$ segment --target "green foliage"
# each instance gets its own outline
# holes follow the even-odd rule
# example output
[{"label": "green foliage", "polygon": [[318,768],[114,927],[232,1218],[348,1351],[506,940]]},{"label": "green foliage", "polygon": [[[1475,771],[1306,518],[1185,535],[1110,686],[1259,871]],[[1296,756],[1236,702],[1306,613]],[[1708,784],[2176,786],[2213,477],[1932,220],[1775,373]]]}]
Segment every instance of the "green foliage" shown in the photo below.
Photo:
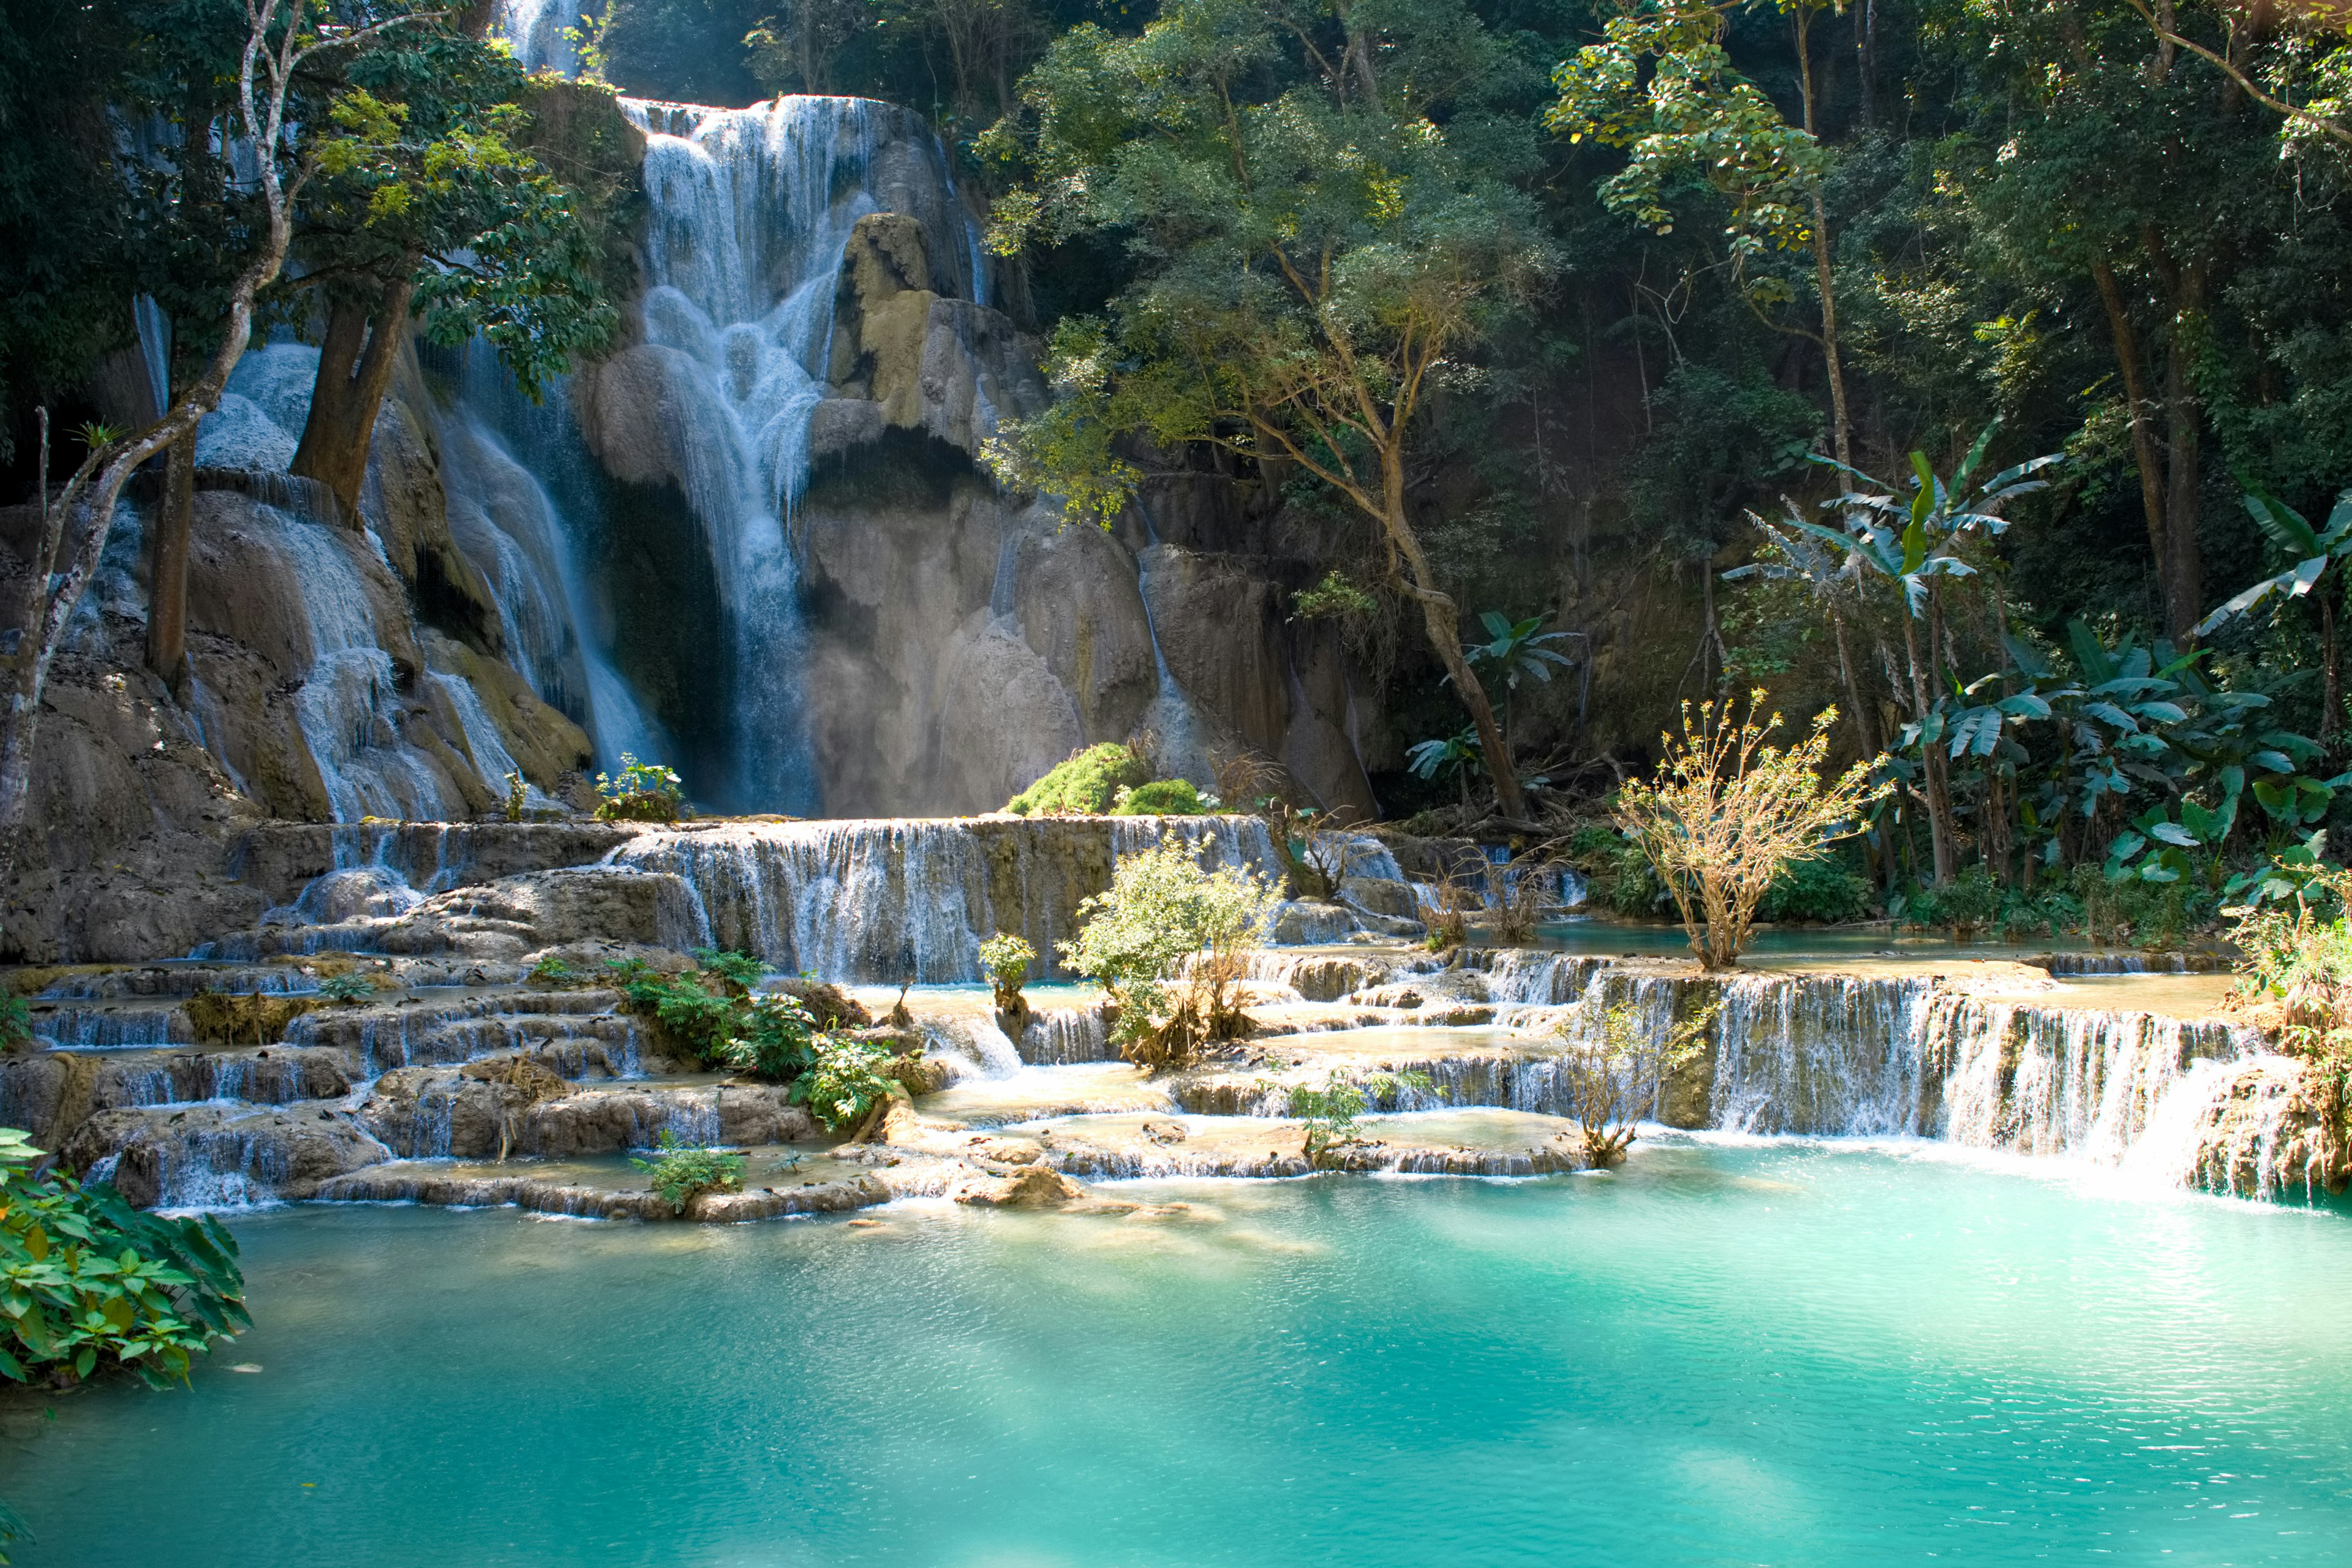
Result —
[{"label": "green foliage", "polygon": [[1328,571],[1315,585],[1293,595],[1294,614],[1297,618],[1308,621],[1372,614],[1378,610],[1378,601],[1336,568]]},{"label": "green foliage", "polygon": [[31,1023],[31,1005],[28,999],[13,992],[0,995],[0,1054],[30,1047],[35,1037]]},{"label": "green foliage", "polygon": [[1007,803],[1006,812],[1023,816],[1092,815],[1110,812],[1121,789],[1136,789],[1151,782],[1151,768],[1149,759],[1131,743],[1105,742],[1076,752]]},{"label": "green foliage", "polygon": [[725,952],[709,948],[695,948],[692,953],[702,973],[716,979],[730,994],[746,995],[773,967],[757,956],[736,952]]},{"label": "green foliage", "polygon": [[1839,857],[1826,854],[1793,861],[1775,878],[1759,908],[1759,919],[1778,922],[1796,921],[1826,923],[1844,923],[1866,919],[1873,904],[1873,888],[1866,879],[1855,873]]},{"label": "green foliage", "polygon": [[364,1003],[374,995],[378,988],[374,980],[367,975],[354,972],[347,972],[322,979],[319,987],[320,994],[327,1001],[340,1005],[351,1005]]},{"label": "green foliage", "polygon": [[1984,866],[1970,866],[1943,884],[1924,890],[1909,900],[1905,912],[1916,925],[1946,928],[1958,940],[1965,942],[2000,922],[2004,910],[2004,890]]},{"label": "green foliage", "polygon": [[740,999],[725,991],[708,988],[698,973],[672,975],[649,972],[626,979],[623,987],[633,1007],[654,1016],[667,1033],[703,1064],[714,1065],[723,1060],[737,1019]]},{"label": "green foliage", "polygon": [[509,773],[503,776],[507,788],[503,802],[504,819],[510,823],[520,823],[525,820],[527,798],[527,785],[522,774],[519,773]]},{"label": "green foliage", "polygon": [[553,990],[576,988],[586,984],[590,976],[558,956],[550,955],[541,958],[524,976],[524,983],[529,985]]},{"label": "green foliage", "polygon": [[1022,992],[1031,967],[1038,956],[1034,947],[1019,935],[998,931],[979,944],[978,956],[981,967],[992,984],[995,1005],[1000,1011],[1018,1011],[1023,1005]]},{"label": "green foliage", "polygon": [[132,1209],[105,1183],[84,1184],[61,1173],[35,1173],[41,1153],[20,1130],[0,1128],[0,1374],[21,1383],[38,1377],[63,1384],[83,1381],[107,1367],[123,1367],[153,1387],[187,1380],[192,1356],[250,1326],[235,1240],[215,1218],[168,1219]]},{"label": "green foliage", "polygon": [[1554,75],[1560,97],[1547,117],[1575,143],[1589,137],[1604,146],[1627,150],[1626,162],[1599,190],[1603,204],[1666,236],[1675,227],[1668,193],[1677,184],[1701,182],[1728,201],[1731,214],[1723,232],[1735,259],[1743,262],[1767,247],[1793,248],[1808,241],[1807,198],[1827,167],[1827,157],[1811,134],[1788,124],[1768,94],[1736,70],[1723,43],[1724,12],[1702,0],[1654,0],[1610,17],[1601,42],[1584,47]]},{"label": "green foliage", "polygon": [[1578,826],[1570,836],[1563,858],[1586,878],[1588,901],[1622,916],[1654,919],[1667,905],[1670,894],[1640,846],[1612,825],[1588,822]]},{"label": "green foliage", "polygon": [[1488,634],[1488,641],[1465,646],[1465,660],[1475,669],[1492,669],[1509,691],[1517,691],[1523,677],[1548,685],[1553,669],[1570,668],[1571,661],[1552,645],[1569,640],[1569,633],[1540,631],[1549,616],[1538,616],[1514,622],[1497,611],[1482,611],[1481,623]]},{"label": "green foliage", "polygon": [[772,1081],[792,1081],[807,1071],[816,1063],[820,1038],[815,1021],[804,1004],[788,993],[764,993],[740,1004],[730,1021],[727,1035],[717,1054],[726,1065]]},{"label": "green foliage", "polygon": [[1342,1068],[1333,1068],[1321,1086],[1297,1085],[1289,1088],[1287,1115],[1304,1122],[1304,1152],[1310,1166],[1322,1167],[1333,1162],[1338,1151],[1362,1142],[1358,1121],[1362,1114],[1380,1101],[1393,1100],[1407,1092],[1427,1092],[1433,1084],[1429,1075],[1416,1071],[1352,1074]]},{"label": "green foliage", "polygon": [[[1082,901],[1076,939],[1058,944],[1065,964],[1102,983],[1120,1006],[1116,1036],[1130,1058],[1155,1068],[1185,1059],[1207,1037],[1228,1037],[1243,1022],[1227,1003],[1226,989],[1239,976],[1241,954],[1263,942],[1279,900],[1279,891],[1245,869],[1230,866],[1210,873],[1172,832],[1153,847],[1118,859],[1110,888]],[[1186,982],[1181,996],[1172,996],[1168,985],[1181,967]]]},{"label": "green foliage", "polygon": [[1117,795],[1110,814],[1121,816],[1200,815],[1209,810],[1193,784],[1183,779],[1157,780],[1130,788],[1123,788]]},{"label": "green foliage", "polygon": [[684,1144],[669,1128],[664,1128],[659,1134],[654,1160],[633,1158],[630,1163],[649,1176],[648,1186],[671,1205],[674,1213],[681,1213],[693,1198],[706,1192],[733,1192],[740,1190],[746,1162],[742,1154],[715,1147]]},{"label": "green foliage", "polygon": [[683,805],[682,782],[677,773],[659,763],[640,763],[632,753],[622,753],[623,771],[617,780],[599,772],[594,784],[600,800],[594,813],[599,821],[628,820],[672,823],[678,819]]},{"label": "green foliage", "polygon": [[890,1054],[880,1045],[844,1036],[822,1036],[814,1040],[814,1064],[793,1083],[793,1099],[806,1105],[826,1126],[836,1132],[859,1128],[891,1095],[897,1081],[880,1070]]}]

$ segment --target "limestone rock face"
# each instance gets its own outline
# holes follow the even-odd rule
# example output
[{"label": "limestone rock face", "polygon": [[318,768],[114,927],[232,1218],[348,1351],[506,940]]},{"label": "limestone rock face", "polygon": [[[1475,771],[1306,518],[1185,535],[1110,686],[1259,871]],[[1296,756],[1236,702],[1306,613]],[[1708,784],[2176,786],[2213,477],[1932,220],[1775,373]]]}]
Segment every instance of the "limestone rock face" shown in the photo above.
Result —
[{"label": "limestone rock face", "polygon": [[66,1164],[86,1173],[104,1160],[113,1160],[111,1180],[126,1200],[139,1207],[182,1206],[273,1196],[307,1198],[321,1181],[389,1159],[391,1151],[337,1109],[316,1101],[262,1110],[229,1104],[100,1111],[83,1123],[58,1152]]}]

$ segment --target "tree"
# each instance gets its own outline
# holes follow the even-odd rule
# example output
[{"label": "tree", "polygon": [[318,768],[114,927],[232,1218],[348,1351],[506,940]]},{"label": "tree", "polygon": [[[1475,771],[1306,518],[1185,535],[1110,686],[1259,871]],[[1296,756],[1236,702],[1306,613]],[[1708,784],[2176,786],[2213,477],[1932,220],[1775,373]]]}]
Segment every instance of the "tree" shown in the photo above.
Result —
[{"label": "tree", "polygon": [[[1079,934],[1057,946],[1066,964],[1102,982],[1119,1005],[1117,1035],[1127,1058],[1153,1070],[1183,1064],[1208,1040],[1237,1037],[1247,1023],[1230,997],[1230,986],[1242,976],[1243,955],[1264,941],[1280,897],[1277,890],[1242,868],[1204,871],[1192,850],[1171,833],[1150,849],[1118,859],[1110,888],[1079,904]],[[1181,993],[1171,994],[1169,982],[1181,974]]]},{"label": "tree", "polygon": [[1629,1002],[1607,1003],[1590,994],[1555,1029],[1569,1045],[1559,1059],[1580,1128],[1586,1161],[1592,1168],[1606,1169],[1623,1163],[1643,1114],[1654,1110],[1667,1079],[1701,1057],[1720,1004],[1709,1004],[1690,1017],[1668,1020],[1663,1028],[1654,1028],[1643,1009]]},{"label": "tree", "polygon": [[1786,749],[1768,742],[1783,722],[1778,712],[1758,722],[1765,693],[1756,690],[1745,719],[1735,719],[1732,700],[1682,707],[1682,733],[1662,735],[1664,755],[1654,780],[1630,780],[1619,792],[1614,816],[1620,828],[1639,845],[1667,888],[1702,967],[1712,972],[1736,966],[1764,895],[1783,868],[1859,830],[1860,813],[1891,786],[1873,780],[1876,760],[1857,763],[1832,784],[1821,777],[1834,708],[1817,715],[1808,739]]},{"label": "tree", "polygon": [[[1792,508],[1788,527],[1793,534],[1843,552],[1849,575],[1882,578],[1900,590],[1908,695],[1913,717],[1903,742],[1920,750],[1936,882],[1945,881],[1958,870],[1958,847],[1940,706],[1950,685],[1944,665],[1945,628],[1940,581],[1975,574],[1963,550],[1973,537],[1998,534],[2009,525],[2000,510],[2017,497],[2047,488],[2047,481],[2034,476],[2063,460],[2058,454],[2036,458],[1981,479],[1977,478],[1999,426],[1988,426],[1948,479],[1937,476],[1923,452],[1911,453],[1912,479],[1900,489],[1848,468],[1843,477],[1860,486],[1827,503],[1842,510],[1843,529],[1802,518]],[[1922,658],[1918,622],[1927,620],[1927,654]]]},{"label": "tree", "polygon": [[1725,233],[1743,297],[1756,311],[1786,299],[1786,289],[1770,277],[1748,277],[1747,266],[1770,250],[1809,247],[1814,260],[1821,316],[1819,333],[1792,328],[1822,349],[1832,398],[1833,450],[1839,463],[1852,464],[1852,421],[1840,340],[1828,216],[1821,190],[1829,158],[1821,145],[1810,25],[1824,5],[1813,0],[1773,0],[1793,23],[1802,103],[1802,128],[1790,126],[1768,95],[1735,68],[1722,41],[1729,8],[1702,0],[1648,0],[1609,19],[1601,42],[1585,47],[1554,74],[1560,97],[1546,116],[1553,129],[1628,152],[1627,164],[1600,187],[1603,205],[1665,234],[1673,231],[1668,186],[1676,180],[1702,182],[1731,204]]},{"label": "tree", "polygon": [[1009,428],[988,449],[999,477],[1015,487],[1060,495],[1068,515],[1110,524],[1142,480],[1127,446],[1137,436],[1167,451],[1199,443],[1313,477],[1377,528],[1390,577],[1419,606],[1429,641],[1472,718],[1504,814],[1523,817],[1526,805],[1494,714],[1462,651],[1458,606],[1432,565],[1414,517],[1413,465],[1431,399],[1464,368],[1460,361],[1554,265],[1530,201],[1469,151],[1495,142],[1475,94],[1508,75],[1509,61],[1475,16],[1452,0],[1385,7],[1339,5],[1328,16],[1300,17],[1246,0],[1176,0],[1137,38],[1118,38],[1089,24],[1059,37],[1021,88],[1034,130],[1000,121],[984,145],[1025,162],[1031,178],[998,202],[992,244],[1002,254],[1090,233],[1123,236],[1136,276],[1102,318],[1066,318],[1055,331],[1049,366],[1057,398],[1041,416]]},{"label": "tree", "polygon": [[354,514],[374,425],[414,312],[435,342],[455,345],[478,333],[499,353],[528,395],[535,396],[580,353],[603,347],[618,321],[603,288],[603,256],[572,194],[521,144],[530,116],[517,100],[525,79],[509,55],[460,31],[438,26],[354,61],[326,114],[314,180],[302,205],[297,250],[304,265],[301,285],[323,298],[327,323],[308,419],[289,471],[321,481]]},{"label": "tree", "polygon": [[246,259],[226,293],[218,343],[204,373],[175,396],[160,419],[131,435],[92,430],[85,456],[59,489],[49,489],[50,436],[47,409],[39,411],[40,518],[30,562],[21,641],[14,655],[5,720],[0,720],[0,854],[13,854],[29,798],[33,749],[48,671],[106,542],[122,489],[139,467],[188,436],[215,405],[251,334],[257,295],[278,279],[290,246],[293,207],[316,165],[298,154],[286,110],[299,75],[320,62],[361,52],[396,30],[416,26],[434,14],[396,11],[359,26],[344,23],[310,0],[248,0],[248,31],[238,62],[236,111],[244,140],[224,139],[216,154],[228,162],[250,155],[253,166],[238,174],[259,196],[256,219],[246,237]]}]

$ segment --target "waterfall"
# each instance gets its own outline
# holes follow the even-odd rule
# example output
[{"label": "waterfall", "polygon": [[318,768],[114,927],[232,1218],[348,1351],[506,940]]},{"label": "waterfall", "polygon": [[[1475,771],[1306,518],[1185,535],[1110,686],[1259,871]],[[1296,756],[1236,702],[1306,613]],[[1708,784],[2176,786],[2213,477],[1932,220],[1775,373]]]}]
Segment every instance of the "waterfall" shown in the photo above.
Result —
[{"label": "waterfall", "polygon": [[[954,289],[974,292],[969,224],[937,140],[904,111],[864,99],[785,97],[737,110],[623,98],[622,109],[649,137],[643,170],[653,213],[643,248],[648,286],[641,305],[646,335],[693,405],[671,426],[686,498],[713,560],[736,679],[731,706],[731,776],[699,784],[718,803],[735,809],[812,812],[817,805],[798,679],[806,659],[790,521],[808,476],[810,424],[826,394],[839,266],[857,218],[892,209],[923,220],[936,265]],[[913,165],[895,155],[882,170],[883,152],[917,152]]]},{"label": "waterfall", "polygon": [[568,79],[578,77],[582,62],[577,43],[570,35],[579,27],[583,18],[602,16],[603,5],[584,0],[498,0],[493,17],[493,34],[506,42],[523,68],[530,72],[550,71]]},{"label": "waterfall", "polygon": [[1175,818],[963,819],[745,823],[639,836],[612,851],[613,863],[677,874],[693,889],[710,943],[760,954],[780,969],[848,983],[957,983],[979,980],[978,943],[994,930],[1022,934],[1057,975],[1054,942],[1074,935],[1077,903],[1108,886],[1116,858],[1147,848],[1167,831],[1200,850],[1207,867],[1241,866],[1263,876],[1276,875],[1272,847],[1262,818],[1213,816]]},{"label": "waterfall", "polygon": [[529,404],[490,347],[478,340],[462,349],[456,376],[457,395],[437,419],[451,535],[488,576],[499,611],[508,659],[548,703],[586,727],[604,767],[617,772],[623,752],[649,759],[675,754],[668,738],[648,714],[614,663],[610,629],[600,626],[587,586],[579,530],[548,489],[553,476],[591,464],[568,409],[568,378],[542,406]]}]

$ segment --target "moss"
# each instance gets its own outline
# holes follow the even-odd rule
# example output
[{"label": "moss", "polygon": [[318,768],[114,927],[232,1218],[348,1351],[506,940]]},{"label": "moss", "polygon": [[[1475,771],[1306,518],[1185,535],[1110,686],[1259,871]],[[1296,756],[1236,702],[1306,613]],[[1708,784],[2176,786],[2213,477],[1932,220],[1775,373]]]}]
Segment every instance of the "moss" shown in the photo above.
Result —
[{"label": "moss", "polygon": [[200,991],[183,1005],[198,1043],[221,1046],[266,1045],[280,1042],[291,1019],[313,1010],[320,1003],[313,997],[258,994],[233,995],[207,989]]},{"label": "moss", "polygon": [[1139,789],[1151,783],[1150,762],[1137,751],[1125,743],[1105,742],[1075,752],[1009,802],[1005,809],[1014,815],[1035,816],[1104,814],[1111,809],[1121,787]]},{"label": "moss", "polygon": [[1135,787],[1117,801],[1113,808],[1113,815],[1200,815],[1206,810],[1192,784],[1181,779],[1154,781]]}]

